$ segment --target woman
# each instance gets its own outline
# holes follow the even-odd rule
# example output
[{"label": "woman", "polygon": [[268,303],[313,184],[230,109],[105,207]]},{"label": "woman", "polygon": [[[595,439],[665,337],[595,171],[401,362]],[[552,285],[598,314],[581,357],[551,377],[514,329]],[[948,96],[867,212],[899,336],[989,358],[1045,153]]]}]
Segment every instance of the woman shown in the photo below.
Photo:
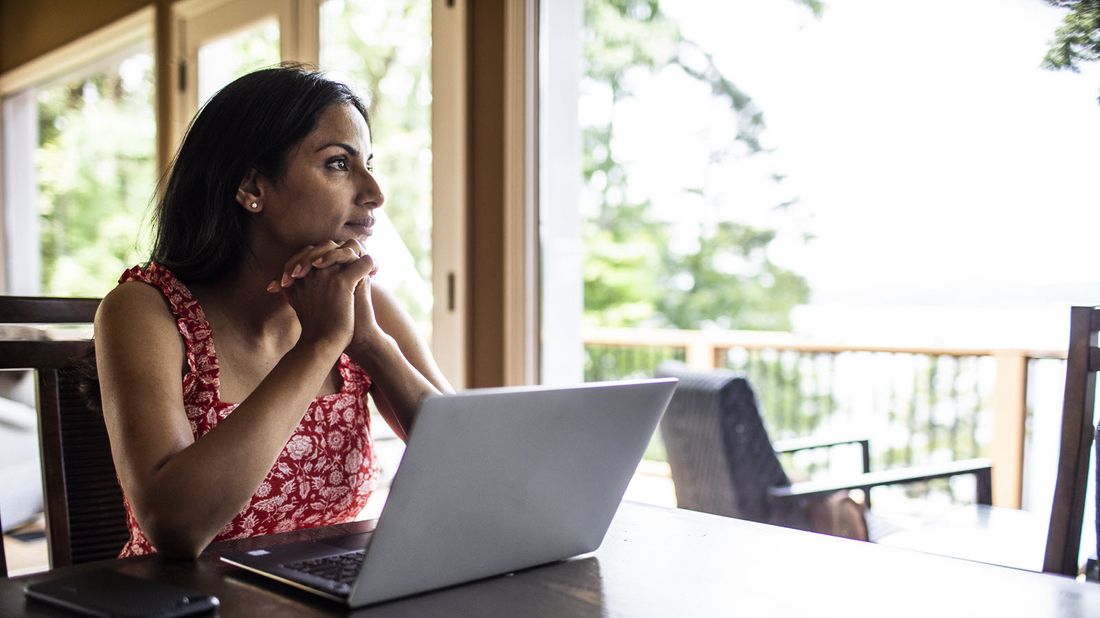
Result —
[{"label": "woman", "polygon": [[375,263],[367,251],[375,210],[383,205],[384,197],[373,175],[371,137],[364,105],[347,87],[299,67],[284,66],[245,75],[216,94],[195,118],[178,153],[156,212],[156,238],[149,265],[129,269],[102,302],[96,318],[96,352],[104,415],[127,508],[131,536],[122,556],[158,551],[170,556],[194,558],[212,541],[349,521],[363,508],[378,472],[369,432],[368,392],[386,421],[404,439],[422,397],[451,390],[410,319],[389,293],[372,284]]}]

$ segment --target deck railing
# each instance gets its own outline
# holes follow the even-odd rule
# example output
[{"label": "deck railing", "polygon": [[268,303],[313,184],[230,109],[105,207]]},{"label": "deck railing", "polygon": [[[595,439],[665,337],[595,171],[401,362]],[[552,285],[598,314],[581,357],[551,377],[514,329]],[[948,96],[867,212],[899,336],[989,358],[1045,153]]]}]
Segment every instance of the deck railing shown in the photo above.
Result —
[{"label": "deck railing", "polygon": [[599,328],[584,331],[586,380],[597,380],[652,375],[660,361],[677,359],[699,369],[723,367],[745,372],[756,389],[773,439],[823,433],[860,433],[872,438],[872,458],[877,468],[982,456],[994,459],[994,504],[1020,508],[1023,489],[1026,437],[1032,417],[1053,418],[1060,415],[1061,395],[1059,376],[1064,377],[1064,351],[978,348],[914,347],[882,345],[839,345],[803,340],[788,333]]}]

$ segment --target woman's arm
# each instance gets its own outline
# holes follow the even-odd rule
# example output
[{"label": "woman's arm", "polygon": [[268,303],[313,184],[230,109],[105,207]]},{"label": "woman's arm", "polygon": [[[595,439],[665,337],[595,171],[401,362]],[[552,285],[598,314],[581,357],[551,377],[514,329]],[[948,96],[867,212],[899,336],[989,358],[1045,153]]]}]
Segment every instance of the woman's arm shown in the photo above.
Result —
[{"label": "woman's arm", "polygon": [[[309,249],[287,263],[283,278],[293,285],[294,281],[319,270],[340,269],[355,261],[369,261],[371,265],[355,290],[355,335],[346,353],[370,374],[373,382],[372,395],[383,417],[399,437],[406,439],[421,401],[428,395],[455,392],[438,367],[426,343],[418,333],[412,319],[388,291],[373,284],[374,262],[357,240],[338,242],[333,241]],[[274,280],[269,289],[278,289],[278,283]]]},{"label": "woman's arm", "polygon": [[298,284],[288,295],[304,327],[299,340],[234,412],[198,440],[194,440],[184,409],[180,364],[184,351],[175,320],[158,290],[137,282],[121,285],[105,297],[96,316],[96,350],[105,419],[120,480],[144,532],[159,551],[170,556],[194,558],[248,502],[268,472],[350,339],[354,320],[351,295],[358,277],[333,270]]},{"label": "woman's arm", "polygon": [[[370,297],[373,315],[378,325],[378,332],[373,336],[354,341],[348,354],[369,372],[373,381],[372,394],[379,411],[398,436],[405,440],[414,421],[414,417],[422,399],[429,394],[450,393],[454,390],[441,372],[425,341],[419,334],[411,318],[389,291],[376,285],[370,284]],[[361,301],[357,309],[357,333],[362,322],[372,319]]]}]

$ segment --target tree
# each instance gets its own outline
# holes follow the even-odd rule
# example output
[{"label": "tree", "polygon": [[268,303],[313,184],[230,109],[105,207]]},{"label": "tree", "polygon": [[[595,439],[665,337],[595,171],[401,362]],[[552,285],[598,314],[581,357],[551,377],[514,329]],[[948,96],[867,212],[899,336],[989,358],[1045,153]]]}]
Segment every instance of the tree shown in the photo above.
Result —
[{"label": "tree", "polygon": [[[584,270],[585,320],[602,326],[669,326],[679,328],[788,329],[790,308],[808,299],[809,287],[802,277],[773,263],[766,252],[776,232],[729,220],[699,225],[697,244],[688,251],[675,248],[668,224],[652,216],[652,200],[631,198],[628,171],[616,155],[614,122],[609,118],[583,127],[584,175],[587,191],[596,196],[596,209],[585,219],[584,234],[587,253]],[[733,157],[749,157],[764,151],[759,137],[765,126],[763,113],[748,94],[737,87],[717,66],[713,57],[693,41],[686,39],[675,22],[661,11],[659,0],[586,0],[585,17],[588,30],[584,50],[586,76],[593,88],[607,92],[612,106],[633,97],[632,86],[641,74],[652,76],[673,69],[708,87],[711,95],[725,102],[736,126],[734,142],[712,151],[709,164],[718,167]],[[820,1],[796,0],[817,14],[823,9]],[[793,200],[775,205],[781,210],[792,206]],[[774,181],[781,184],[783,177],[776,173]],[[687,190],[703,193],[702,186]]]},{"label": "tree", "polygon": [[1043,60],[1043,66],[1048,69],[1057,70],[1067,69],[1075,72],[1079,71],[1080,63],[1100,60],[1100,0],[1046,0],[1050,5],[1060,8],[1069,9],[1061,26],[1055,31],[1055,39]]}]

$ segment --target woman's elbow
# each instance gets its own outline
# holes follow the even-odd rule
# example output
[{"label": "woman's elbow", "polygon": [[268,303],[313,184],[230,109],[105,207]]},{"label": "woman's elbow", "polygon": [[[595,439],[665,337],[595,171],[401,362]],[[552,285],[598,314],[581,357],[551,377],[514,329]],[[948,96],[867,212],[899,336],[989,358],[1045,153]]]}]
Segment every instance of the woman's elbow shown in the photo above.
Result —
[{"label": "woman's elbow", "polygon": [[143,517],[138,518],[142,530],[150,542],[159,553],[166,557],[181,560],[193,560],[197,558],[213,538],[206,533],[196,529],[194,525],[181,519],[178,513],[158,513],[155,508],[147,510]]},{"label": "woman's elbow", "polygon": [[206,547],[204,546],[168,543],[159,543],[155,541],[151,541],[155,549],[163,556],[170,559],[182,561],[195,561]]},{"label": "woman's elbow", "polygon": [[176,528],[167,528],[165,529],[152,529],[146,534],[150,542],[159,553],[166,557],[179,560],[196,560],[209,543],[209,540]]}]

